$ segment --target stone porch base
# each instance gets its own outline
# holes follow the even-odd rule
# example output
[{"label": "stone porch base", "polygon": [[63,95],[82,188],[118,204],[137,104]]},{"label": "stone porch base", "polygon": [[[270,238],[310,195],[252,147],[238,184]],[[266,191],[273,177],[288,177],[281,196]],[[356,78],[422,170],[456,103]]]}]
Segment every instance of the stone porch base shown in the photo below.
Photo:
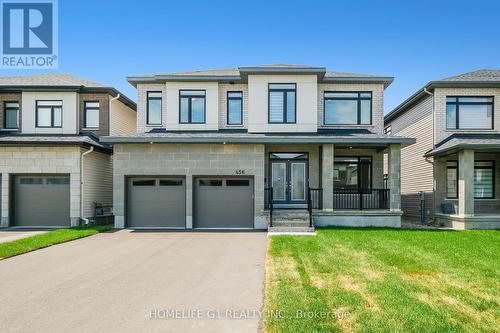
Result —
[{"label": "stone porch base", "polygon": [[314,212],[314,224],[316,227],[331,226],[360,227],[388,227],[401,228],[401,217],[403,213],[401,210],[394,211],[384,210],[368,210],[364,211],[354,210],[349,210],[339,211],[318,211]]},{"label": "stone porch base", "polygon": [[439,213],[436,213],[435,220],[436,218],[436,223],[448,227],[459,230],[472,229],[500,229],[500,214],[496,215],[480,215],[467,217],[463,217],[456,215],[451,215]]}]

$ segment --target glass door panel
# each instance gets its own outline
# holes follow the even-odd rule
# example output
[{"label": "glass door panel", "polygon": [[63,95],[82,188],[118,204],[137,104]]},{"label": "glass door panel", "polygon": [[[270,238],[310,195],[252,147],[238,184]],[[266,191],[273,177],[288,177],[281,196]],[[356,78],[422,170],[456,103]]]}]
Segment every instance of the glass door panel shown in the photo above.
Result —
[{"label": "glass door panel", "polygon": [[286,201],[286,186],[287,182],[286,178],[286,163],[282,162],[272,162],[272,177],[273,199],[275,201]]},{"label": "glass door panel", "polygon": [[290,180],[291,187],[291,201],[306,201],[306,185],[305,187],[306,179],[306,167],[305,163],[301,162],[291,162],[291,182]]}]

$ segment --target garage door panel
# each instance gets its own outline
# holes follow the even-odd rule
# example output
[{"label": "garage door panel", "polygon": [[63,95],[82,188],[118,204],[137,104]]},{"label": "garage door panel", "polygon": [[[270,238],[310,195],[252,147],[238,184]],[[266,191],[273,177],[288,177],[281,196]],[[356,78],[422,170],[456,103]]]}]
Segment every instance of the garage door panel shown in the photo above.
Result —
[{"label": "garage door panel", "polygon": [[40,226],[70,226],[70,197],[69,176],[34,176],[16,176],[14,179],[14,225],[19,226],[33,227]]},{"label": "garage door panel", "polygon": [[194,186],[195,195],[194,198],[194,228],[253,228],[254,224],[253,219],[253,180],[249,178],[231,178],[204,177],[195,179]]},{"label": "garage door panel", "polygon": [[185,228],[185,180],[180,178],[156,178],[150,179],[132,178],[129,180],[128,221],[128,226],[132,227],[155,228],[159,227],[164,228]]}]

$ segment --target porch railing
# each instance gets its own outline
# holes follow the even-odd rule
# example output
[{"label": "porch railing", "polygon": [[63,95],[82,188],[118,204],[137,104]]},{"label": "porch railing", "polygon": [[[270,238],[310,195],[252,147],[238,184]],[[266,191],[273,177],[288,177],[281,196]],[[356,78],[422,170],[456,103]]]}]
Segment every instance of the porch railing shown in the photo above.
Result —
[{"label": "porch railing", "polygon": [[389,209],[389,199],[390,189],[334,189],[333,194],[333,209],[348,209],[359,210],[382,209]]},{"label": "porch railing", "polygon": [[266,188],[264,189],[265,193],[265,209],[267,209],[269,210],[270,220],[270,227],[274,226],[273,225],[273,191],[272,187],[270,188]]},{"label": "porch railing", "polygon": [[323,193],[321,188],[309,188],[308,191],[308,204],[309,222],[309,226],[312,227],[313,225],[312,213],[313,209],[322,209],[322,193]]}]

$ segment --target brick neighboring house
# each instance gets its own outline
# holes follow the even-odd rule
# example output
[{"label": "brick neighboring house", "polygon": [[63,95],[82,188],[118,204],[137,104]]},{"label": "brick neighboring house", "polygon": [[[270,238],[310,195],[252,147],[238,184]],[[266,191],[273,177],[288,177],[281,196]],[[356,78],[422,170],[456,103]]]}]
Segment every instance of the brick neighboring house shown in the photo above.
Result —
[{"label": "brick neighboring house", "polygon": [[[384,90],[393,81],[392,77],[326,71],[324,67],[285,65],[259,66],[127,77],[138,92],[137,135],[112,135],[102,141],[114,145],[113,170],[115,227],[201,229],[267,229],[272,220],[274,230],[301,230],[308,225],[308,212],[312,213],[315,225],[388,226],[399,227],[401,222],[400,197],[400,149],[415,142],[412,138],[384,135],[383,130],[383,108]],[[389,152],[388,179],[384,181],[383,152]],[[279,224],[284,221],[297,223]]]},{"label": "brick neighboring house", "polygon": [[500,228],[500,70],[490,70],[484,69],[430,82],[385,116],[385,131],[394,135],[416,137],[416,144],[402,149],[401,184],[402,209],[405,213],[404,218],[411,220],[422,220],[427,223],[433,222],[459,229],[480,228]]},{"label": "brick neighboring house", "polygon": [[49,74],[43,75],[0,77],[0,177],[1,181],[0,194],[0,227],[48,227],[78,225],[82,220],[93,216],[94,200],[109,205],[112,201],[112,172],[111,147],[100,142],[100,135],[129,135],[136,132],[136,104],[113,88],[67,74]]}]

